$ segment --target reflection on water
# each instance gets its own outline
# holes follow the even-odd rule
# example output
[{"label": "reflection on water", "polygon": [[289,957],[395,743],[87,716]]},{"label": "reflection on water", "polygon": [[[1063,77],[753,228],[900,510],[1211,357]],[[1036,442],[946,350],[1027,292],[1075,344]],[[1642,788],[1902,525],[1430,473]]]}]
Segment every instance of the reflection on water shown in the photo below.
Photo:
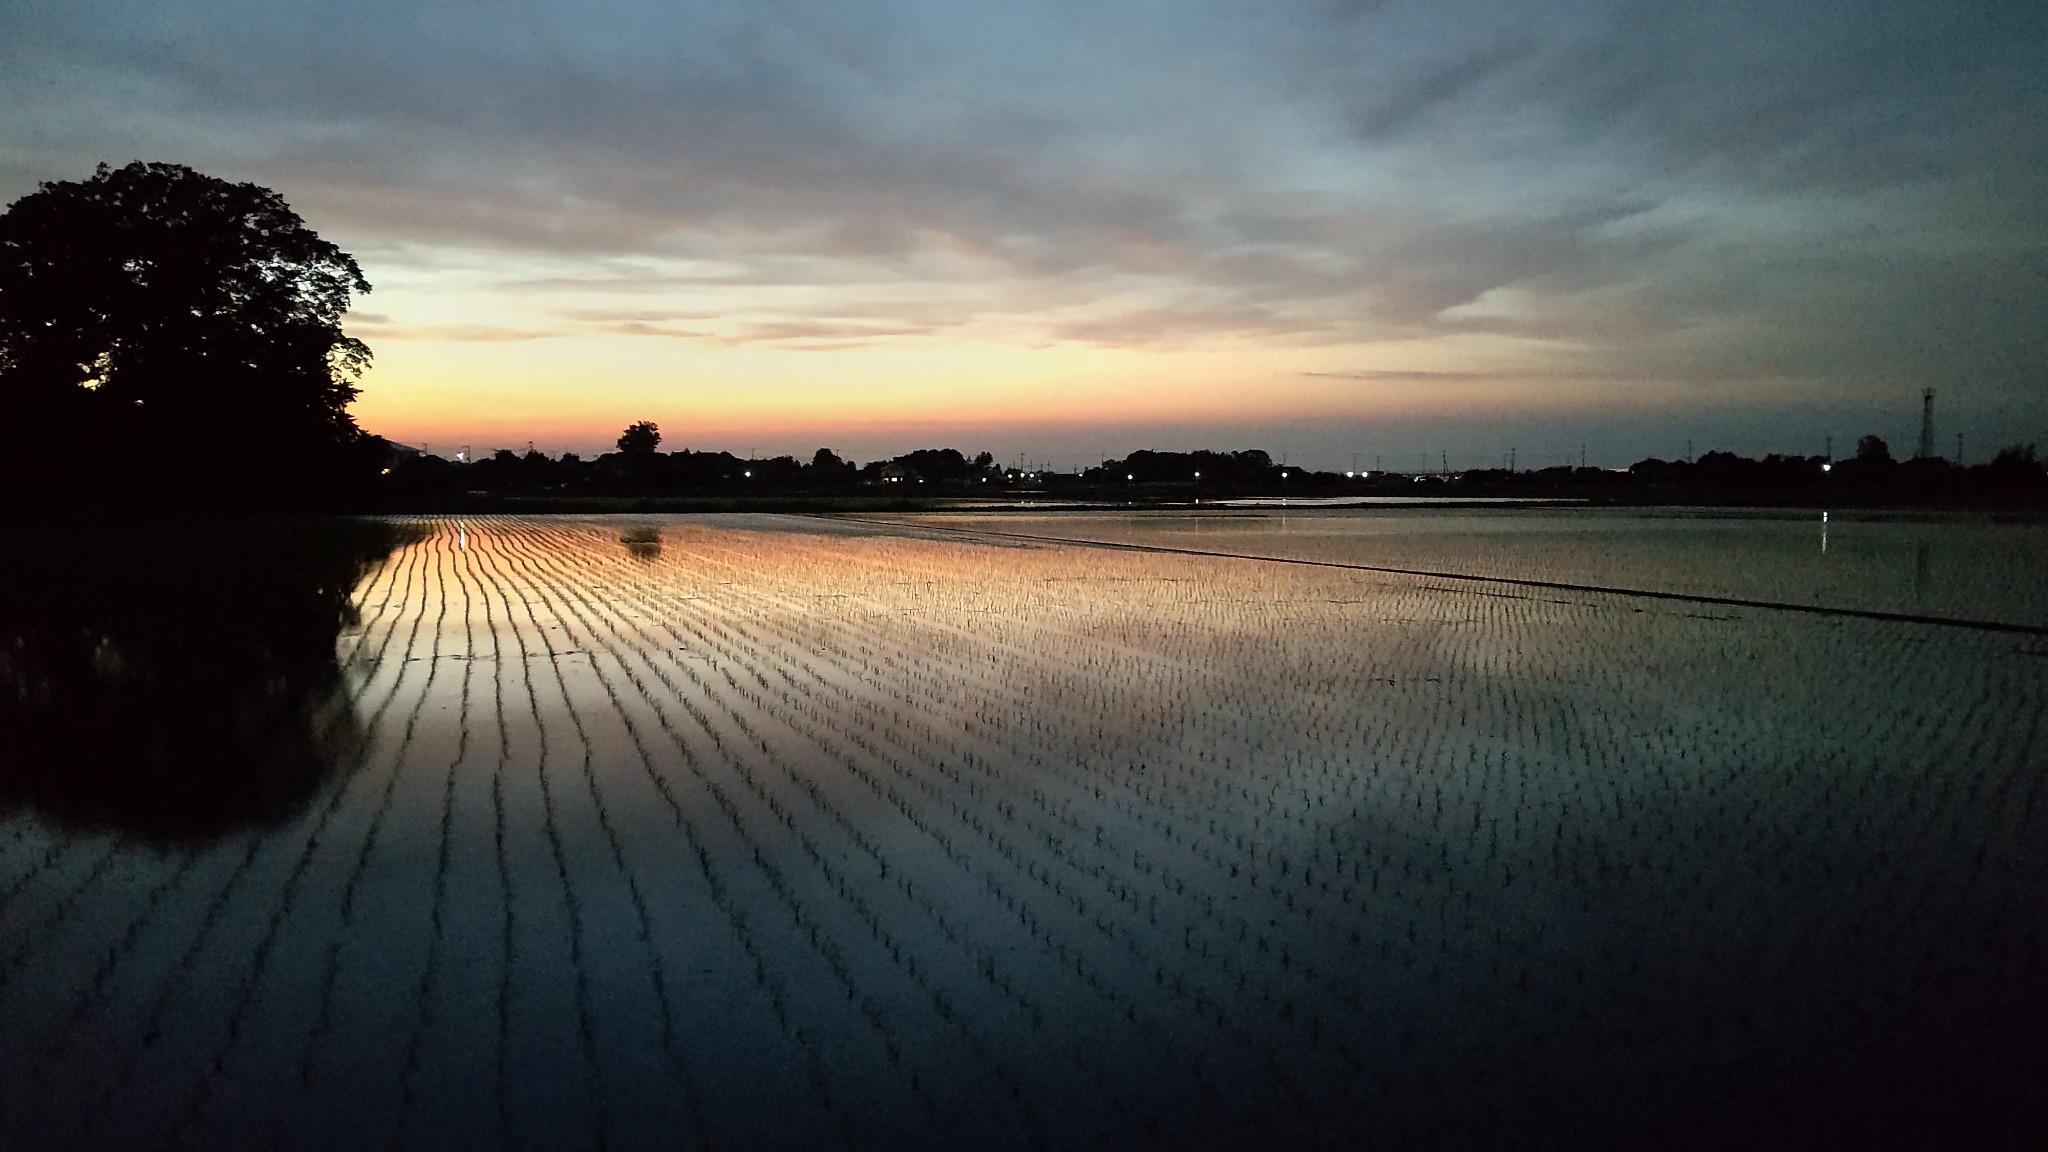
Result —
[{"label": "reflection on water", "polygon": [[651,526],[635,526],[622,532],[620,539],[629,554],[638,560],[650,562],[656,560],[661,556],[662,540],[659,528]]},{"label": "reflection on water", "polygon": [[7,749],[7,771],[0,774],[0,817],[25,809],[70,829],[120,831],[157,841],[194,841],[287,819],[307,801],[340,753],[361,737],[356,718],[345,703],[336,639],[351,618],[350,591],[371,566],[403,541],[403,529],[368,521],[77,523],[36,527],[0,570],[0,747]]},{"label": "reflection on water", "polygon": [[1913,586],[1914,606],[1917,611],[1925,611],[1929,594],[1930,576],[1930,550],[1928,542],[1924,539],[1916,539],[1914,543],[1914,571]]},{"label": "reflection on water", "polygon": [[[1491,588],[1306,565],[952,538],[867,524],[745,515],[444,520],[359,581],[388,538],[315,531],[66,532],[7,580],[0,624],[0,778],[25,738],[38,748],[0,807],[0,1137],[7,1152],[108,1147],[1312,1147],[1621,1146],[1915,1142],[1980,1147],[1991,1124],[2038,1132],[2048,882],[2034,717],[2048,713],[2038,645],[1980,631]],[[1756,559],[1846,570],[1879,555],[1904,583],[1907,550],[1857,521],[1821,565],[1803,512]],[[100,830],[193,840],[233,826],[253,830],[190,852]],[[1287,542],[1314,543],[1320,518],[1294,510]],[[362,619],[336,641],[352,586]]]},{"label": "reflection on water", "polygon": [[1259,555],[1327,563],[1717,597],[1865,612],[1918,614],[2036,628],[2048,627],[2048,528],[2041,519],[1970,516],[1735,509],[1488,509],[1394,510],[1297,508],[1284,515],[1255,511],[981,516],[954,512],[906,517],[905,521],[959,529],[991,528],[1005,534]]}]

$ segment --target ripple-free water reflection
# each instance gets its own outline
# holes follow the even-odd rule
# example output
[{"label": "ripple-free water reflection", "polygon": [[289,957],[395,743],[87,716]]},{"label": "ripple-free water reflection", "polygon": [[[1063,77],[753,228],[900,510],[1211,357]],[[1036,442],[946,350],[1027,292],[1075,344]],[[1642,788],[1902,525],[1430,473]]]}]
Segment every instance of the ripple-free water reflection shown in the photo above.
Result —
[{"label": "ripple-free water reflection", "polygon": [[45,526],[0,569],[0,746],[8,749],[6,773],[0,773],[0,818],[26,810],[73,832],[115,831],[164,842],[195,841],[287,820],[307,802],[338,758],[361,738],[359,721],[347,704],[335,644],[351,617],[350,593],[362,576],[404,539],[393,525],[364,521],[106,522]]},{"label": "ripple-free water reflection", "polygon": [[659,559],[662,552],[662,540],[660,528],[652,526],[637,526],[624,530],[619,538],[629,554],[636,559],[649,562]]},{"label": "ripple-free water reflection", "polygon": [[[1578,593],[1521,595],[1427,578],[1183,554],[977,541],[872,524],[747,515],[444,520],[362,580],[387,538],[80,532],[0,587],[0,777],[25,737],[38,743],[0,818],[0,1146],[25,1151],[111,1147],[1282,1147],[1562,1145],[2000,1143],[2039,1130],[2048,806],[2037,804],[2041,644],[1998,632]],[[1781,600],[1816,573],[1879,574],[1886,606],[1912,593],[1908,531],[1841,518],[1823,559],[1808,514],[1762,524],[1624,523],[1588,540],[1526,530],[1338,539],[1330,557],[1456,571],[1470,558],[1595,577],[1668,548],[1660,580],[1714,556]],[[1220,551],[1281,537],[1221,518],[1165,539]],[[1307,555],[1335,532],[1296,509],[1285,539]],[[1942,594],[1946,544],[1929,531],[1930,598]]]}]

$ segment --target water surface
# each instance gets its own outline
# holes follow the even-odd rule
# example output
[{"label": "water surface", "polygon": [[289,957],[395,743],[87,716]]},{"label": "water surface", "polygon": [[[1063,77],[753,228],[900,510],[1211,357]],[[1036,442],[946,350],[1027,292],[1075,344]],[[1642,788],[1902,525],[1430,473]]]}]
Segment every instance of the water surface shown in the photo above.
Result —
[{"label": "water surface", "polygon": [[[2037,1131],[2048,818],[2041,803],[2047,648],[2034,636],[1186,555],[1137,553],[794,516],[435,519],[295,532],[78,533],[15,564],[0,618],[0,745],[10,749],[0,820],[0,1127],[7,1147],[1034,1147],[1322,1144],[1691,1143],[1940,1137],[1979,1142]],[[1599,543],[1462,518],[1409,556],[1540,558],[1651,550],[1639,529],[1592,517]],[[1295,537],[1355,556],[1356,541],[1319,521],[1100,523],[1198,546]],[[1675,581],[1733,527],[1697,518],[1670,526]],[[1808,551],[1818,525],[1789,520],[1759,530]]]}]

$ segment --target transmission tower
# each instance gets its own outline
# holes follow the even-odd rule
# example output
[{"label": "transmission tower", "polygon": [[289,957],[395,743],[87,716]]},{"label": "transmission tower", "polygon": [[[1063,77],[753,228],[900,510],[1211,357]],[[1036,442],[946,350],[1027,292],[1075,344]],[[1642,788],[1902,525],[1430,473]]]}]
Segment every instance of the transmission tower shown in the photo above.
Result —
[{"label": "transmission tower", "polygon": [[1930,387],[1923,389],[1922,400],[1922,417],[1920,434],[1916,457],[1923,459],[1932,457],[1935,453],[1934,442],[1934,412],[1935,390]]}]

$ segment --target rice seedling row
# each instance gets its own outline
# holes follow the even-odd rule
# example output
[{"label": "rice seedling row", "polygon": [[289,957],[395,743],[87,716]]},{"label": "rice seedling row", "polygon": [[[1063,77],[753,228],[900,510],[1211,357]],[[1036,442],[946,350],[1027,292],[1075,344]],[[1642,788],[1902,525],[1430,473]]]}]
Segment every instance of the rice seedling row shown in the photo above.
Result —
[{"label": "rice seedling row", "polygon": [[[82,1026],[96,1024],[92,1047],[99,1051],[114,1040],[108,1029],[119,1029],[124,1021],[109,1018],[115,996],[115,974],[123,974],[120,988],[147,988],[147,976],[128,975],[125,964],[133,948],[149,935],[178,935],[184,926],[178,916],[157,916],[160,903],[183,887],[173,882],[132,921],[120,942],[73,998],[62,1024],[56,1027],[31,1069],[25,1107],[41,1106],[51,1085],[71,1063],[67,1060],[82,1043]],[[106,1098],[119,1094],[119,1087],[148,1046],[153,1048],[162,1030],[162,1021],[178,989],[178,979],[196,960],[227,899],[255,858],[245,846],[231,844],[203,853],[175,853],[179,863],[174,872],[182,880],[191,863],[202,863],[201,871],[220,871],[231,858],[241,862],[229,872],[213,877],[222,883],[212,896],[192,896],[202,902],[181,920],[201,916],[201,932],[177,957],[160,983],[151,1009],[142,1015],[138,1038],[118,1063],[122,1070],[106,1087]],[[382,567],[391,580],[411,580],[421,564],[410,552],[395,564]],[[16,1036],[24,1040],[32,1029],[18,1003],[7,1015],[16,1025]],[[357,657],[377,632],[373,627],[364,627],[350,648]],[[385,626],[373,661],[380,660],[396,630]],[[151,955],[165,955],[161,949],[138,949],[144,964]],[[394,684],[384,703],[396,696]],[[68,1084],[76,1094],[83,1084]],[[361,681],[357,690],[367,689],[367,681]],[[25,1044],[19,1052],[30,1050]]]},{"label": "rice seedling row", "polygon": [[[1176,1144],[1309,1135],[1342,1118],[1396,1141],[1508,1133],[1536,1123],[1597,1136],[1771,1099],[1766,1083],[1824,1102],[1966,1049],[1962,1037],[2016,1035],[2045,1009],[2030,978],[2043,958],[2042,655],[2029,638],[1192,556],[1115,551],[779,517],[435,520],[359,582],[337,651],[347,690],[317,725],[342,751],[304,811],[276,828],[173,849],[19,823],[0,843],[0,1006],[35,1005],[0,1063],[1,1118],[33,1148],[145,1144],[438,1147],[467,1140],[615,1147]],[[1818,1037],[1858,1037],[1863,1063],[1815,1064]],[[1612,1102],[1598,1118],[1568,1104],[1590,1078]]]}]

